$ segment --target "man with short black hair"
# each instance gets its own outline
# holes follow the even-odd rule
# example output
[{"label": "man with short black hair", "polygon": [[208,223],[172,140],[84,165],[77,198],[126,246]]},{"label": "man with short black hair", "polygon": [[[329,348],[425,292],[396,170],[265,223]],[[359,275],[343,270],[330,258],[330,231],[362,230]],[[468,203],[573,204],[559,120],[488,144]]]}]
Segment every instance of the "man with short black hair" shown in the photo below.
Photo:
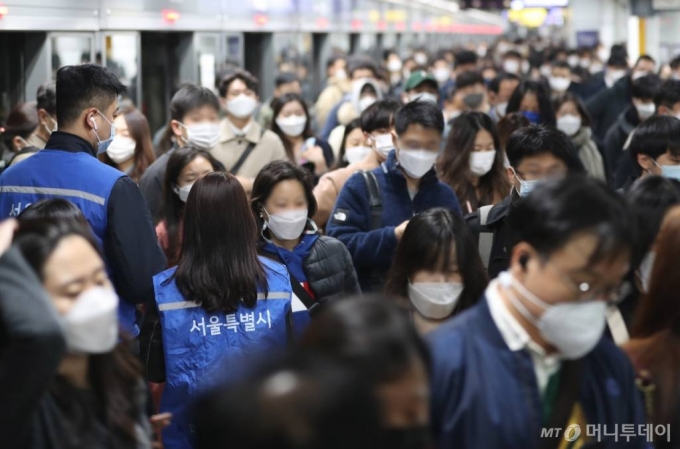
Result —
[{"label": "man with short black hair", "polygon": [[253,118],[259,102],[258,87],[258,80],[247,71],[241,70],[225,77],[220,84],[219,92],[222,105],[226,112],[226,116],[220,123],[220,139],[218,144],[211,150],[211,154],[226,167],[231,174],[247,179],[254,179],[261,169],[271,161],[287,159],[283,144],[278,136],[271,131],[261,127]]},{"label": "man with short black hair", "polygon": [[48,82],[43,84],[38,88],[37,95],[37,106],[39,122],[39,126],[26,142],[30,145],[40,149],[44,148],[52,133],[57,130],[56,105],[56,86],[54,82]]},{"label": "man with short black hair", "polygon": [[438,103],[439,97],[439,93],[438,84],[434,76],[424,71],[415,71],[410,76],[406,82],[402,99],[403,103],[406,103],[414,101],[429,101],[434,103]]},{"label": "man with short black hair", "polygon": [[439,181],[434,166],[440,148],[444,123],[441,111],[435,103],[427,101],[415,101],[402,106],[394,116],[395,132],[392,136],[396,150],[390,152],[387,160],[370,172],[355,173],[347,182],[340,193],[327,227],[328,234],[344,243],[352,255],[363,292],[380,291],[384,282],[384,277],[391,264],[395,249],[409,221],[413,215],[435,207],[449,208],[460,214],[460,206],[453,190],[447,185]]},{"label": "man with short black hair", "polygon": [[635,165],[635,169],[631,173],[623,187],[623,191],[628,191],[637,180],[652,175],[658,175],[680,181],[680,122],[677,118],[664,115],[649,118],[637,127],[631,138],[628,148],[630,159]]},{"label": "man with short black hair", "polygon": [[631,90],[632,104],[621,112],[615,123],[610,128],[605,136],[603,153],[606,171],[615,188],[622,187],[616,180],[616,173],[623,157],[625,145],[634,129],[645,120],[654,115],[655,111],[654,99],[662,85],[658,75],[648,75],[633,80]]},{"label": "man with short black hair", "polygon": [[478,243],[483,262],[489,273],[490,278],[494,278],[508,267],[510,246],[513,230],[508,226],[507,218],[511,212],[529,192],[536,188],[540,188],[540,183],[548,179],[565,177],[568,173],[574,174],[584,172],[583,166],[570,139],[563,133],[555,129],[537,125],[532,125],[515,131],[510,137],[506,146],[506,153],[509,163],[507,175],[512,187],[511,193],[501,202],[492,206],[485,206],[465,217],[472,231],[479,236]]},{"label": "man with short black hair", "polygon": [[[680,80],[669,79],[664,82],[658,90],[654,98],[654,102],[656,109],[656,116],[667,116],[680,119]],[[639,178],[640,174],[638,160],[634,157],[628,157],[628,155],[624,155],[620,157],[614,176],[613,183],[614,187],[621,187],[625,192],[631,187],[633,182]],[[632,139],[642,125],[632,133],[628,140],[629,145],[623,149],[624,153],[629,150],[632,143]],[[654,134],[650,134],[647,138],[652,138]],[[675,137],[680,139],[680,136]]]},{"label": "man with short black hair", "polygon": [[567,62],[561,61],[554,61],[551,65],[551,74],[548,79],[550,88],[551,90],[552,98],[555,99],[569,92],[579,96],[579,85],[573,82],[572,77],[573,68]]},{"label": "man with short black hair", "polygon": [[488,87],[489,98],[491,106],[490,115],[492,119],[496,123],[505,116],[509,100],[513,93],[520,83],[520,79],[516,74],[501,73],[492,81]]},{"label": "man with short black hair", "polygon": [[[633,367],[627,356],[604,334],[607,306],[620,300],[626,289],[623,280],[629,269],[636,234],[633,217],[623,198],[596,180],[580,176],[547,182],[519,203],[507,219],[514,232],[507,246],[508,269],[490,283],[480,301],[472,308],[441,326],[427,336],[433,360],[431,373],[432,421],[437,447],[468,449],[550,448],[569,447],[573,437],[576,447],[631,448],[642,449],[648,446],[642,433],[634,432],[621,443],[621,434],[613,431],[627,425],[636,429],[644,427],[647,422]],[[610,431],[594,434],[593,426]]]},{"label": "man with short black hair", "polygon": [[522,56],[518,51],[511,50],[502,55],[502,69],[504,73],[520,76],[522,75],[522,64],[523,60]]},{"label": "man with short black hair", "polygon": [[674,57],[669,64],[672,71],[672,79],[676,80],[680,80],[680,55],[675,57]]},{"label": "man with short black hair", "polygon": [[0,217],[16,216],[29,205],[43,199],[59,197],[69,200],[81,209],[102,247],[111,279],[121,300],[119,306],[119,319],[123,330],[134,337],[140,332],[135,323],[135,304],[154,303],[153,276],[167,267],[165,258],[159,246],[148,208],[135,182],[118,170],[98,161],[97,155],[105,152],[115,134],[114,118],[118,107],[118,97],[126,90],[119,80],[104,68],[93,64],[66,66],[57,71],[56,90],[56,113],[59,130],[52,134],[44,150],[6,170],[0,177]]}]

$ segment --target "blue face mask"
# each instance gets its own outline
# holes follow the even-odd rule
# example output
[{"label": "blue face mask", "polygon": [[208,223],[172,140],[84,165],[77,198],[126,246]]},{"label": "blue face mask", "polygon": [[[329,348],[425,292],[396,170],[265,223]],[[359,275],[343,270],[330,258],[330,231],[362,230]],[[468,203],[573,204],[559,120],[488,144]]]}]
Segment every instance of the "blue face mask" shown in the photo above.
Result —
[{"label": "blue face mask", "polygon": [[514,176],[520,184],[519,196],[523,198],[527,196],[539,185],[544,181],[542,180],[524,180],[520,178],[512,167],[509,167],[512,169]]},{"label": "blue face mask", "polygon": [[656,161],[652,160],[661,170],[661,175],[666,178],[671,179],[680,180],[680,165],[659,165]]},{"label": "blue face mask", "polygon": [[541,120],[541,118],[540,113],[531,111],[522,111],[522,115],[530,121],[530,123],[535,124],[540,124]]},{"label": "blue face mask", "polygon": [[98,128],[97,127],[96,122],[93,117],[91,120],[94,126],[93,131],[98,141],[98,149],[97,154],[105,153],[113,140],[115,136],[115,127],[114,123],[110,122],[101,112],[97,111],[97,112],[110,126],[110,137],[106,140],[102,141],[97,133]]}]

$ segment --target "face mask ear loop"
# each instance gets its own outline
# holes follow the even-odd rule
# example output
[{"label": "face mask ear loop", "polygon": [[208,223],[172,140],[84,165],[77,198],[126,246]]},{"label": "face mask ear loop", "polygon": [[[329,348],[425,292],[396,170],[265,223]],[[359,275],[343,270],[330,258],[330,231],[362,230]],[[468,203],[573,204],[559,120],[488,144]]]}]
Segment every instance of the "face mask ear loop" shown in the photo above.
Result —
[{"label": "face mask ear loop", "polygon": [[262,237],[265,241],[269,243],[274,244],[272,240],[266,237],[264,233],[268,229],[268,225],[269,215],[264,206],[261,206],[262,210],[263,213],[267,215],[267,219],[266,221],[262,213],[261,215],[261,219],[262,217],[263,223],[262,228],[260,233]]},{"label": "face mask ear loop", "polygon": [[319,232],[318,226],[316,224],[311,218],[307,218],[307,226],[305,226],[311,228],[304,231],[304,234],[313,235],[318,234]]}]

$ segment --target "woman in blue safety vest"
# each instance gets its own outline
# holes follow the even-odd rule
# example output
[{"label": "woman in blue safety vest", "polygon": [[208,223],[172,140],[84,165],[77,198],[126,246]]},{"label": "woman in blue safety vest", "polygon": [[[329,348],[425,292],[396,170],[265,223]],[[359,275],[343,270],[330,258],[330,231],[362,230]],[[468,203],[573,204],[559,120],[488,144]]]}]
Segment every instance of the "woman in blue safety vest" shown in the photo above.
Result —
[{"label": "woman in blue safety vest", "polygon": [[193,446],[193,428],[187,407],[201,386],[219,381],[219,376],[229,375],[238,370],[242,355],[269,354],[283,348],[289,340],[289,315],[291,308],[291,286],[286,268],[268,259],[258,257],[256,248],[257,232],[245,192],[234,176],[217,172],[208,175],[194,184],[186,202],[182,250],[177,266],[154,276],[155,297],[161,320],[163,352],[165,360],[166,383],[160,409],[173,414],[173,421],[163,434],[165,449],[189,448]]},{"label": "woman in blue safety vest", "polygon": [[251,205],[260,233],[259,250],[261,255],[285,264],[291,279],[294,294],[293,303],[295,335],[300,335],[308,323],[313,309],[320,304],[338,300],[361,293],[350,253],[342,243],[333,238],[319,235],[317,227],[311,219],[317,208],[311,175],[307,170],[288,161],[274,161],[264,167],[254,181]]}]

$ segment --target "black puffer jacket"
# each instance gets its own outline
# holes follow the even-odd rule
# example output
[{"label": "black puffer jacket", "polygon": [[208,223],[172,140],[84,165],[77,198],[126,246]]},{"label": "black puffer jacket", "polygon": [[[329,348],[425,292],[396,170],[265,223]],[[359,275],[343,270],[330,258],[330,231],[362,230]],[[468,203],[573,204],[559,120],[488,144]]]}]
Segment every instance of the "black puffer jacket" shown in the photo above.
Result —
[{"label": "black puffer jacket", "polygon": [[312,291],[320,303],[338,300],[361,293],[361,291],[350,253],[344,245],[339,240],[326,236],[320,236],[311,249],[303,264],[303,268]]}]

